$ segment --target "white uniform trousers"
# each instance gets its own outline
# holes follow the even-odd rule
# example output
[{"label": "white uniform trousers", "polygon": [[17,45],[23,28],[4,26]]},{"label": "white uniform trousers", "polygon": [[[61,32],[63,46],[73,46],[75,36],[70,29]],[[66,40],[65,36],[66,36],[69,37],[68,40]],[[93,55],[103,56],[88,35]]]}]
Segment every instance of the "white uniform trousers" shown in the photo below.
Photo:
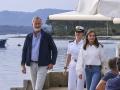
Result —
[{"label": "white uniform trousers", "polygon": [[83,75],[83,79],[79,79],[76,72],[76,62],[75,61],[71,61],[71,62],[69,66],[68,82],[68,90],[84,90],[84,74],[81,75]]},{"label": "white uniform trousers", "polygon": [[37,63],[32,62],[30,68],[31,75],[32,83],[33,90],[43,90],[43,88],[45,81],[47,73],[48,69],[47,71],[47,66],[41,66],[39,67]]}]

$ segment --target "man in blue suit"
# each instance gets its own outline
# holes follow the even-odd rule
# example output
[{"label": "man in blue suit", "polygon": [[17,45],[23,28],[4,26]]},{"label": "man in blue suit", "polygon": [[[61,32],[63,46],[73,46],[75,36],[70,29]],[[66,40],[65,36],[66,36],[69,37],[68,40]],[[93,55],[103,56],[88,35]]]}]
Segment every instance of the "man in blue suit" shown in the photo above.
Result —
[{"label": "man in blue suit", "polygon": [[107,81],[106,88],[105,90],[120,90],[120,58],[118,58],[117,61],[117,66],[119,73],[119,75],[112,79],[110,79]]},{"label": "man in blue suit", "polygon": [[22,73],[26,74],[26,65],[29,66],[30,66],[30,70],[31,74],[32,84],[33,90],[42,90],[43,88],[44,83],[46,78],[47,72],[49,70],[53,68],[53,65],[55,65],[57,56],[57,49],[55,44],[51,36],[45,32],[41,29],[42,22],[41,18],[37,16],[38,17],[34,17],[32,21],[33,31],[33,32],[27,35],[24,43],[22,54],[22,62],[21,60]]}]

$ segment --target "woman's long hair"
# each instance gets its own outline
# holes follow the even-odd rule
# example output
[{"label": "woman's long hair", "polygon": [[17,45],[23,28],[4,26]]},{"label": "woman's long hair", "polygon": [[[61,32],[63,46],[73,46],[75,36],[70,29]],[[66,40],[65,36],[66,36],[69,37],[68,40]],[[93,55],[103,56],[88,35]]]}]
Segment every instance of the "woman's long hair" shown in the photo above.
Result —
[{"label": "woman's long hair", "polygon": [[93,44],[94,46],[98,48],[100,44],[103,48],[103,45],[99,43],[95,32],[92,30],[88,30],[88,32],[86,34],[85,38],[85,42],[83,46],[83,49],[86,50],[87,46],[88,44],[89,46],[88,36],[90,33],[94,33],[95,35],[95,40]]}]

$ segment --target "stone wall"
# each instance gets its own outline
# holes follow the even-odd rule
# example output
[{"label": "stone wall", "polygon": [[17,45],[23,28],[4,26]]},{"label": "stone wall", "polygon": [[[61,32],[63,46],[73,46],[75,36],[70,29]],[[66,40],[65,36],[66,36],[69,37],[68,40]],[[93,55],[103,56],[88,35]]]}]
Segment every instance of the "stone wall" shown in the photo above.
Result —
[{"label": "stone wall", "polygon": [[[49,74],[48,72],[46,79],[44,87],[44,89],[47,89],[51,87],[67,87],[68,79],[68,72],[66,75],[62,72],[50,72]],[[29,80],[24,80],[23,83],[23,87],[14,87],[9,90],[32,90],[32,88],[31,81]]]}]

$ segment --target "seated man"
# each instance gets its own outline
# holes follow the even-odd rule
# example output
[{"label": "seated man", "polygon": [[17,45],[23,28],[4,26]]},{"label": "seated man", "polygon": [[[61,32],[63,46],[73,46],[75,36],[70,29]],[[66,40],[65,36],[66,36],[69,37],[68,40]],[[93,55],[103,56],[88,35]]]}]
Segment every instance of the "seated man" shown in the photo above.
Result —
[{"label": "seated man", "polygon": [[113,79],[109,79],[106,84],[106,89],[104,90],[120,90],[120,58],[118,58],[117,61],[117,68],[119,73],[118,76],[117,76],[114,78]]},{"label": "seated man", "polygon": [[115,58],[111,58],[108,63],[110,70],[110,71],[105,74],[105,76],[101,79],[96,88],[96,90],[105,90],[106,83],[109,79],[114,78],[118,75],[118,71],[116,65],[117,57],[113,57]]}]

